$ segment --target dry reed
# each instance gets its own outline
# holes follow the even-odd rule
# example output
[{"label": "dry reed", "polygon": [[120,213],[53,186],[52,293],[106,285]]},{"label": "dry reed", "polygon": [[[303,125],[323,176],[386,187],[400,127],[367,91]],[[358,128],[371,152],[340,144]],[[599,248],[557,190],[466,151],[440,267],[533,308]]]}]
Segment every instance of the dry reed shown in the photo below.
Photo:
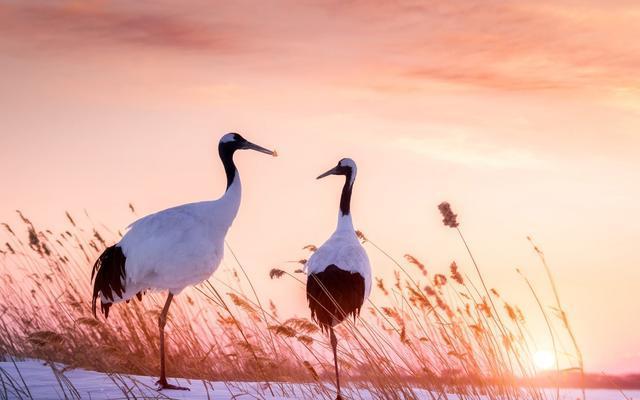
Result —
[{"label": "dry reed", "polygon": [[[527,382],[535,373],[525,319],[519,308],[487,290],[478,265],[474,263],[484,290],[480,293],[473,281],[464,276],[455,262],[450,265],[450,280],[443,274],[430,274],[422,262],[409,254],[404,257],[415,268],[411,272],[358,230],[358,236],[366,246],[388,258],[395,267],[395,279],[390,285],[381,278],[375,280],[381,304],[368,302],[357,322],[345,321],[338,329],[341,340],[339,349],[343,375],[352,388],[367,388],[376,399],[416,399],[418,388],[429,389],[433,399],[452,392],[465,399],[547,399],[544,391]],[[0,356],[30,357],[108,373],[124,385],[120,374],[155,375],[158,370],[158,342],[157,317],[163,300],[160,294],[149,293],[142,302],[132,301],[127,306],[115,307],[108,321],[92,319],[90,311],[89,266],[107,244],[118,240],[118,236],[84,224],[82,220],[66,212],[69,228],[59,233],[39,229],[20,212],[19,217],[26,229],[26,237],[21,237],[9,224],[2,224],[5,248],[0,256],[0,296],[4,299],[0,307]],[[271,382],[263,389],[270,394],[288,390],[283,382],[297,382],[304,386],[302,398],[330,398],[332,394],[332,358],[327,339],[312,322],[305,318],[280,319],[276,304],[259,297],[234,254],[237,271],[229,283],[212,277],[209,281],[185,291],[172,308],[167,326],[170,343],[168,354],[169,375],[192,379],[233,382],[244,381]],[[295,272],[273,267],[268,274],[271,278],[290,279],[305,284]],[[460,231],[456,216],[448,204],[441,206],[445,224]],[[562,312],[562,325],[570,331],[567,316]],[[251,286],[251,297],[243,292],[242,284]],[[10,384],[0,373],[0,386]],[[493,298],[503,302],[502,310],[496,307]],[[317,247],[308,244],[304,249],[313,252]],[[359,392],[351,390],[350,395],[359,398]]]}]

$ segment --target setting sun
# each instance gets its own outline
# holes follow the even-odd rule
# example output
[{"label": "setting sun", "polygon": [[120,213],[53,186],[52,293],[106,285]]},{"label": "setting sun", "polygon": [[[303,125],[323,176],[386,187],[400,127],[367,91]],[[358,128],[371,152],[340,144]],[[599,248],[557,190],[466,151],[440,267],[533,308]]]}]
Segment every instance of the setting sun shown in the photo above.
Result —
[{"label": "setting sun", "polygon": [[555,364],[555,357],[552,351],[545,350],[539,350],[534,355],[534,362],[536,367],[541,370],[548,370],[553,368]]}]

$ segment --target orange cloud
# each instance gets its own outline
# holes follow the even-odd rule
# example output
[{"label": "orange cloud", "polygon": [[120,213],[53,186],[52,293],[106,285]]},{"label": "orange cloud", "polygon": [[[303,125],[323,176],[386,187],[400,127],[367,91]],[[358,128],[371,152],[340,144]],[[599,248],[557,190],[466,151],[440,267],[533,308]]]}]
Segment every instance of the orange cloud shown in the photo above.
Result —
[{"label": "orange cloud", "polygon": [[336,2],[327,0],[313,3],[289,2],[257,4],[239,2],[210,4],[191,0],[179,3],[157,2],[143,6],[129,2],[70,2],[60,5],[15,2],[0,7],[0,33],[6,43],[14,41],[43,48],[91,48],[109,45],[195,50],[204,57],[212,54],[243,55],[243,64],[272,66],[274,71],[346,81],[353,76],[369,79],[374,87],[406,86],[424,81],[435,81],[503,90],[537,90],[583,88],[629,88],[639,84],[635,72],[640,64],[640,46],[635,44],[640,32],[640,5],[628,2],[612,4],[603,0],[582,1],[542,1],[531,3],[497,1],[471,2],[466,0],[378,2],[374,1]]}]

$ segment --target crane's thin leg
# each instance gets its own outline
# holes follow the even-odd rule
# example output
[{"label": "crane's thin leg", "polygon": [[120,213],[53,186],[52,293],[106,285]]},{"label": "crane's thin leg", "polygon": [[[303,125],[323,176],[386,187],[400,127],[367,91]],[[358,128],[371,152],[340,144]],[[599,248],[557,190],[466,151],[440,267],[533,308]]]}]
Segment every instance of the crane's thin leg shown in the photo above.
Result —
[{"label": "crane's thin leg", "polygon": [[336,400],[342,400],[340,386],[339,372],[338,368],[337,351],[337,339],[335,335],[333,327],[330,327],[330,340],[333,351],[334,357],[334,362],[336,377],[336,381],[337,395]]},{"label": "crane's thin leg", "polygon": [[158,325],[159,327],[160,343],[160,379],[156,383],[158,386],[158,390],[168,389],[171,390],[190,390],[189,388],[181,387],[170,384],[166,381],[165,360],[164,331],[166,323],[167,314],[173,298],[173,294],[169,293],[166,301],[162,311],[159,317],[159,321]]}]

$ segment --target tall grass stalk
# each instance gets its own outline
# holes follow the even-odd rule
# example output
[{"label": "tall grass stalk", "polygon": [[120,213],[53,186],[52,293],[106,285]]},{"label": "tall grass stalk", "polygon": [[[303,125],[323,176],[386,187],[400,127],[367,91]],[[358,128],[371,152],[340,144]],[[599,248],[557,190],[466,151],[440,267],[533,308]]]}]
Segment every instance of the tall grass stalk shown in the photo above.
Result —
[{"label": "tall grass stalk", "polygon": [[552,273],[547,263],[543,251],[534,242],[532,238],[529,235],[527,238],[540,260],[544,268],[554,295],[556,304],[556,308],[563,326],[568,334],[573,346],[581,375],[583,400],[587,399],[584,387],[585,385],[585,381],[584,362],[582,352],[578,344],[573,330],[570,323],[566,312],[562,305],[557,287]]}]

